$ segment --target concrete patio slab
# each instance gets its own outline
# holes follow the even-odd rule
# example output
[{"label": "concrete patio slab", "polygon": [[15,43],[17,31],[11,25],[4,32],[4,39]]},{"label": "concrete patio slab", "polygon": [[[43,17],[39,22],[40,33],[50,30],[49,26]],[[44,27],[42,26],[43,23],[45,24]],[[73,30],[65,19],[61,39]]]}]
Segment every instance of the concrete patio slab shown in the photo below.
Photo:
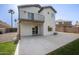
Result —
[{"label": "concrete patio slab", "polygon": [[59,32],[58,35],[42,36],[37,36],[25,37],[21,37],[21,40],[19,41],[18,52],[19,55],[44,55],[50,52],[55,50],[56,49],[66,44],[68,44],[68,43],[73,41],[77,39],[78,37],[79,39],[79,34],[67,33]]}]

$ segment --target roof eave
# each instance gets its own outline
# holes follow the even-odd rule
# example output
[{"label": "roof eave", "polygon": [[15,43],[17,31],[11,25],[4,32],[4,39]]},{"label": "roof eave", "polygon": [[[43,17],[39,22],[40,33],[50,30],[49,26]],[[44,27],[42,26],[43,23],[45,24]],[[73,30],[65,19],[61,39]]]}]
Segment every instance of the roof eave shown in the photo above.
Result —
[{"label": "roof eave", "polygon": [[42,7],[38,12],[40,13],[43,9],[47,8],[51,8],[56,14],[57,12],[53,7],[49,6],[45,7]]},{"label": "roof eave", "polygon": [[19,5],[18,8],[22,8],[29,7],[36,7],[40,8],[42,7],[38,4],[33,4],[35,5]]}]

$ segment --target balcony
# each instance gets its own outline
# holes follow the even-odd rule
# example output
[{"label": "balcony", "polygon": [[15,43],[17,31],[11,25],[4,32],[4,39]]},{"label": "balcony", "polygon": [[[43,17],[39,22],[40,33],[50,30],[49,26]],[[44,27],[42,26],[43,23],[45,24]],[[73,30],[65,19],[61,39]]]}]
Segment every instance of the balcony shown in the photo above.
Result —
[{"label": "balcony", "polygon": [[33,13],[27,12],[23,13],[25,12],[21,12],[20,15],[20,19],[23,19],[31,21],[35,21],[44,22],[45,17],[42,15]]}]

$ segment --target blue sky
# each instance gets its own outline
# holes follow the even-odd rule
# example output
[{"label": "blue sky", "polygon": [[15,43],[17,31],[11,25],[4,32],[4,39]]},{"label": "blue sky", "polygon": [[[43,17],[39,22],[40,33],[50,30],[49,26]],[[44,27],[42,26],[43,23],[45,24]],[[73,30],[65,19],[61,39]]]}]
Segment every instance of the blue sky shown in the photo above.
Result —
[{"label": "blue sky", "polygon": [[73,24],[78,20],[79,22],[79,4],[60,4],[56,5],[53,5],[53,7],[57,10],[56,19],[61,19],[59,18],[66,20],[72,21],[73,23]]},{"label": "blue sky", "polygon": [[[56,20],[59,19],[68,20],[73,22],[73,24],[78,20],[79,22],[79,4],[52,4],[51,7],[52,5],[57,12],[56,16]],[[2,20],[7,23],[10,24],[10,20],[11,22],[10,18],[10,14],[8,12],[9,9],[13,9],[15,11],[14,18],[14,19],[18,19],[18,12],[17,5],[11,4],[0,4],[0,20]],[[15,27],[15,23],[14,21],[14,25]]]},{"label": "blue sky", "polygon": [[[11,24],[11,16],[8,12],[9,9],[13,9],[15,12],[14,16],[13,14],[13,19],[18,19],[18,12],[17,5],[9,4],[0,4],[0,20],[1,20],[9,24]],[[16,25],[14,21],[14,27]]]}]

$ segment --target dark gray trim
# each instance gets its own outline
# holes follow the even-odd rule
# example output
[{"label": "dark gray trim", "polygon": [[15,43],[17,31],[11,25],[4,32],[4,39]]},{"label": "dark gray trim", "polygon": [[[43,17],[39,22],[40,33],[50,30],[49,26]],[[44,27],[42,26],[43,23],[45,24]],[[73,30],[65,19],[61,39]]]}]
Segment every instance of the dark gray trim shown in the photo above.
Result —
[{"label": "dark gray trim", "polygon": [[38,4],[32,4],[34,5],[31,4],[29,5],[21,5],[17,7],[19,8],[30,7],[36,7],[40,8],[42,7]]},{"label": "dark gray trim", "polygon": [[38,11],[39,13],[44,9],[50,8],[51,9],[56,13],[58,12],[51,6],[46,6],[44,7],[43,7]]},{"label": "dark gray trim", "polygon": [[35,23],[33,22],[38,23],[44,23],[44,21],[40,21],[34,20],[24,19],[20,19],[20,23],[24,21],[25,22],[32,22]]},{"label": "dark gray trim", "polygon": [[37,7],[41,9],[37,12],[39,13],[44,9],[50,8],[56,13],[58,12],[51,6],[45,6],[43,7],[38,4],[32,4],[34,5],[31,4],[29,5],[22,5],[18,6],[18,8],[22,8],[29,7]]}]

